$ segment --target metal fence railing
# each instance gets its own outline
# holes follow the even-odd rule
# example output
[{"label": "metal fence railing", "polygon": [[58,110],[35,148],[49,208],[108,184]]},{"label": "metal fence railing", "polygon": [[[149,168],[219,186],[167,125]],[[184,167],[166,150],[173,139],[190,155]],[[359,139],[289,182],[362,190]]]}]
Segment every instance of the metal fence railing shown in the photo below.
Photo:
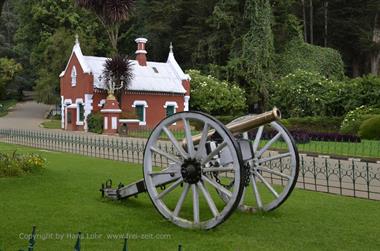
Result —
[{"label": "metal fence railing", "polygon": [[[376,161],[351,159],[340,159],[324,157],[312,156],[305,154],[301,154],[300,159],[300,169],[297,187],[304,189],[357,197],[380,200],[380,162]],[[87,134],[82,133],[80,134],[61,132],[57,132],[8,129],[0,129],[0,141],[8,143],[15,144],[56,151],[66,152],[88,156],[128,162],[131,163],[142,163],[146,140],[139,138],[107,137],[101,135]],[[167,165],[168,161],[165,157],[157,154],[153,158],[155,166],[160,166]],[[171,144],[166,141],[162,141],[158,147],[164,151],[176,154]],[[270,166],[279,167],[279,163],[270,163]]]}]

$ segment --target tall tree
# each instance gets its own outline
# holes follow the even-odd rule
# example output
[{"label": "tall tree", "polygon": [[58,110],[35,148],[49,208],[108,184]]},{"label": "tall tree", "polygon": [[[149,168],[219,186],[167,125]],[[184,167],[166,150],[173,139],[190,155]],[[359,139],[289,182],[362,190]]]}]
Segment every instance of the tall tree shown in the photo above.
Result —
[{"label": "tall tree", "polygon": [[0,0],[0,16],[1,18],[2,11],[5,1],[6,0]]},{"label": "tall tree", "polygon": [[97,0],[76,0],[77,5],[91,11],[95,14],[105,28],[109,37],[113,49],[115,53],[118,51],[118,47],[117,47],[120,36],[120,26],[122,22],[128,20],[131,9],[134,2],[133,0]]}]

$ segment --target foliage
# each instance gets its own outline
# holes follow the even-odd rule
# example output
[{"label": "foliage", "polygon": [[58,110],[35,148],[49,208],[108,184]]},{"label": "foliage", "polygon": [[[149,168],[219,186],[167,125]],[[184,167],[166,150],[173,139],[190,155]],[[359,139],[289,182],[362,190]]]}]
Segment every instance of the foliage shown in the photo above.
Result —
[{"label": "foliage", "polygon": [[103,76],[103,81],[107,89],[108,93],[113,95],[116,91],[127,90],[130,83],[133,77],[132,64],[127,57],[116,54],[111,58],[106,60],[104,65]]},{"label": "foliage", "polygon": [[273,86],[271,103],[280,109],[284,117],[322,116],[325,115],[325,108],[327,100],[325,99],[324,95],[332,82],[318,73],[314,73],[301,70],[297,70],[293,73],[289,74],[273,83]]},{"label": "foliage", "polygon": [[19,64],[13,59],[4,58],[0,58],[0,99],[4,99],[7,95],[7,88],[10,84],[15,78],[16,74],[17,74],[22,70],[22,66]]},{"label": "foliage", "polygon": [[95,113],[91,113],[87,118],[88,131],[91,132],[101,134],[103,131],[103,126],[104,124],[103,119],[103,115],[99,112]]},{"label": "foliage", "polygon": [[42,170],[44,165],[45,161],[40,155],[36,154],[19,154],[14,151],[13,154],[0,153],[0,177],[18,176]]},{"label": "foliage", "polygon": [[344,65],[341,56],[339,52],[333,49],[329,48],[324,48],[319,46],[313,45],[303,42],[301,38],[296,38],[289,42],[285,48],[284,52],[278,55],[277,67],[279,75],[284,76],[294,72],[298,69],[300,69],[311,72],[316,72],[327,78],[334,79],[342,79],[344,75]]},{"label": "foliage", "polygon": [[349,91],[351,95],[346,102],[347,102],[347,107],[351,110],[355,108],[363,105],[368,106],[375,106],[380,107],[380,77],[372,75],[366,75],[366,76],[355,78],[348,81],[348,85]]},{"label": "foliage", "polygon": [[346,133],[357,134],[361,125],[363,121],[369,118],[373,117],[374,114],[380,114],[380,109],[378,108],[369,107],[362,105],[362,106],[355,108],[355,109],[348,112],[343,120],[341,125],[340,130],[342,133]]},{"label": "foliage", "polygon": [[318,116],[314,116],[310,117],[309,116],[305,117],[291,117],[287,119],[282,119],[281,121],[289,130],[294,131],[320,132],[339,132],[340,126],[343,118],[341,117],[334,117]]},{"label": "foliage", "polygon": [[10,99],[11,100],[7,100],[1,101],[0,99],[0,117],[7,115],[8,113],[9,108],[10,108],[16,104],[17,102],[16,100]]},{"label": "foliage", "polygon": [[191,88],[191,100],[190,104],[192,110],[197,110],[216,115],[235,115],[238,113],[244,112],[246,108],[246,102],[245,95],[244,91],[235,84],[232,84],[225,81],[221,81],[215,78],[210,75],[206,76],[201,74],[199,70],[189,70],[188,73],[190,74],[192,81]]},{"label": "foliage", "polygon": [[364,139],[376,140],[380,140],[380,116],[378,115],[379,116],[375,116],[364,121],[361,125],[359,129],[359,136]]}]

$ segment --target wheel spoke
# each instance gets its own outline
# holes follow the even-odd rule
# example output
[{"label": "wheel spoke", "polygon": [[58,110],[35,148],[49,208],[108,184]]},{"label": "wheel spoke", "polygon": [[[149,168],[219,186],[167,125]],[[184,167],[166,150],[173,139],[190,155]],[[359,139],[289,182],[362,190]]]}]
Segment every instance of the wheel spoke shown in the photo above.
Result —
[{"label": "wheel spoke", "polygon": [[269,173],[279,176],[283,178],[285,178],[289,180],[293,178],[292,177],[285,174],[277,171],[275,170],[270,169],[260,166],[261,167],[257,167],[256,170],[258,170]]},{"label": "wheel spoke", "polygon": [[177,140],[175,138],[171,131],[166,127],[164,125],[163,129],[164,131],[167,135],[169,139],[172,143],[173,145],[176,149],[182,156],[182,157],[186,159],[187,157],[188,159],[188,155],[187,154],[179,144]]},{"label": "wheel spoke", "polygon": [[152,176],[161,175],[174,175],[179,172],[179,170],[177,171],[167,171],[155,172],[151,172],[148,174]]},{"label": "wheel spoke", "polygon": [[175,156],[169,153],[163,151],[154,147],[149,148],[154,152],[155,152],[179,164],[182,164],[182,161]]},{"label": "wheel spoke", "polygon": [[207,188],[200,182],[198,182],[197,186],[199,187],[203,194],[208,204],[210,209],[214,216],[215,218],[219,213],[219,212],[211,196],[207,190]]},{"label": "wheel spoke", "polygon": [[205,172],[223,172],[234,171],[236,170],[232,167],[211,167],[207,168],[202,168],[202,171]]},{"label": "wheel spoke", "polygon": [[258,164],[264,163],[267,162],[274,160],[283,158],[288,157],[292,154],[289,152],[287,153],[285,153],[269,157],[260,159],[258,160]]},{"label": "wheel spoke", "polygon": [[186,197],[189,191],[190,186],[187,182],[186,184],[185,182],[184,189],[176,206],[174,212],[173,211],[174,216],[178,216],[183,204]]},{"label": "wheel spoke", "polygon": [[262,176],[256,171],[254,171],[255,174],[263,183],[276,198],[280,197],[279,196],[278,194],[272,186],[265,180],[263,176]]},{"label": "wheel spoke", "polygon": [[216,189],[226,195],[230,198],[232,197],[232,193],[227,189],[215,181],[211,179],[204,175],[202,175],[202,179],[209,183],[211,185]]},{"label": "wheel spoke", "polygon": [[197,187],[194,183],[192,186],[193,200],[193,213],[194,223],[197,224],[200,222],[199,209],[199,197]]},{"label": "wheel spoke", "polygon": [[191,130],[189,123],[189,121],[187,119],[183,118],[184,127],[185,133],[187,144],[188,153],[192,159],[193,157],[194,159],[195,153],[192,137]]},{"label": "wheel spoke", "polygon": [[259,193],[255,177],[251,174],[250,176],[251,182],[252,180],[252,185],[254,193],[254,195],[256,199],[256,203],[259,210],[262,210],[263,206],[260,194]]},{"label": "wheel spoke", "polygon": [[176,186],[177,188],[179,184],[183,182],[182,178],[181,178],[176,181],[170,186],[157,196],[156,199],[161,199],[176,188]]},{"label": "wheel spoke", "polygon": [[262,137],[262,133],[264,128],[264,126],[260,126],[258,129],[253,145],[253,149],[254,153],[257,151],[261,137]]},{"label": "wheel spoke", "polygon": [[227,144],[228,143],[224,142],[220,144],[202,161],[202,165],[204,165],[209,162],[212,158],[220,152],[223,148],[227,146]]},{"label": "wheel spoke", "polygon": [[272,144],[280,138],[281,134],[280,132],[278,133],[268,142],[267,143],[262,149],[260,149],[256,156],[256,157],[260,157]]},{"label": "wheel spoke", "polygon": [[201,157],[203,152],[205,149],[205,145],[208,137],[208,133],[209,125],[206,123],[205,123],[202,131],[201,138],[201,139],[198,145],[198,149],[196,155],[196,157],[200,158]]}]

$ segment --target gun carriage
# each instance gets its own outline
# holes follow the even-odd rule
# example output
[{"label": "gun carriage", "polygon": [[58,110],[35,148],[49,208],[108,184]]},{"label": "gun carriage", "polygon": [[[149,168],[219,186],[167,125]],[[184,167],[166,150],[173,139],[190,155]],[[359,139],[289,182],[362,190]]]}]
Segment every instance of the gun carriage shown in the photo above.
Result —
[{"label": "gun carriage", "polygon": [[[125,199],[143,192],[147,192],[153,204],[161,215],[166,219],[183,228],[192,228],[211,229],[225,221],[237,208],[243,211],[270,211],[279,207],[290,195],[297,181],[299,166],[299,158],[297,149],[293,139],[284,126],[278,122],[281,116],[280,111],[276,107],[271,111],[257,115],[248,115],[237,119],[225,125],[209,115],[199,112],[185,112],[177,113],[161,121],[151,133],[145,147],[143,162],[143,179],[128,185],[120,185],[116,188],[112,188],[112,181],[102,185],[101,191],[104,196],[116,200]],[[178,128],[182,128],[180,138],[174,136],[172,129],[174,125]],[[280,143],[283,147],[279,150],[272,149],[275,145]],[[198,128],[198,132],[194,135],[194,128]],[[160,161],[160,165],[157,164],[157,157]]]}]

